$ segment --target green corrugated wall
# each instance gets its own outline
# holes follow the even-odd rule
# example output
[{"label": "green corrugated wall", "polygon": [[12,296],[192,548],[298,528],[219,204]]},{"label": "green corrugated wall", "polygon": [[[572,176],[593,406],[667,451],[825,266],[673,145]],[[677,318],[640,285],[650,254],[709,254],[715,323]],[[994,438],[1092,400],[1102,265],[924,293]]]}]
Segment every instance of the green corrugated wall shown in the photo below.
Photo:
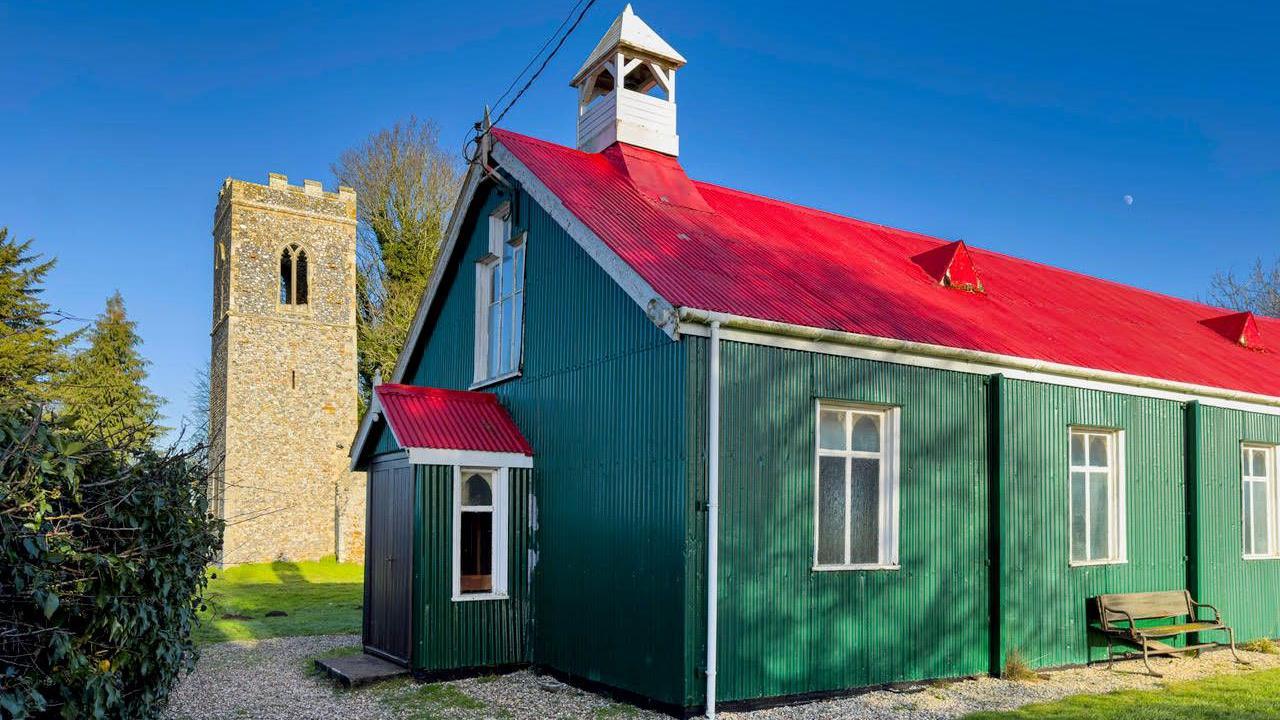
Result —
[{"label": "green corrugated wall", "polygon": [[707,349],[709,344],[705,338],[687,337],[680,342],[686,348],[683,380],[686,400],[682,420],[687,460],[685,467],[687,521],[684,534],[685,552],[684,574],[683,651],[683,706],[690,707],[702,704],[705,698],[706,617],[707,523],[706,503],[707,499],[707,392],[709,385]]},{"label": "green corrugated wall", "polygon": [[385,420],[379,420],[370,431],[376,439],[373,450],[370,454],[371,457],[388,453],[397,452],[401,450],[395,439],[394,435],[387,427]]},{"label": "green corrugated wall", "polygon": [[[1203,405],[1201,421],[1202,432],[1201,453],[1197,466],[1199,478],[1199,542],[1196,548],[1199,573],[1199,600],[1217,606],[1228,624],[1233,626],[1240,641],[1261,637],[1280,638],[1280,559],[1243,559],[1242,518],[1241,443],[1246,442],[1280,444],[1280,417]],[[1214,633],[1206,639],[1220,639]]]},{"label": "green corrugated wall", "polygon": [[[536,451],[532,480],[535,502],[533,662],[675,705],[683,701],[686,493],[684,415],[685,344],[672,342],[542,209],[521,192],[517,223],[529,231],[523,376],[483,389],[497,393]],[[425,345],[411,360],[405,382],[436,387],[467,388],[472,381],[475,262],[487,251],[484,219],[500,200],[495,192],[486,192],[464,227],[465,248],[447,271],[441,290],[446,301],[428,322]]]},{"label": "green corrugated wall", "polygon": [[[718,700],[727,701],[833,690],[897,681],[984,673],[988,667],[987,632],[988,599],[986,506],[987,496],[986,377],[730,342],[722,344],[720,613]],[[901,407],[900,570],[812,572],[815,443],[814,410],[817,398],[889,404]],[[689,643],[693,670],[702,666],[705,600],[700,572],[698,592],[690,592],[686,618],[697,623]],[[692,431],[705,425],[705,382],[689,385],[692,451],[705,446],[705,434]],[[689,533],[690,561],[705,567],[704,525]],[[705,339],[689,339],[698,348],[690,356],[699,376],[705,371]],[[702,703],[701,673],[690,672],[688,702]],[[705,482],[691,487],[698,501],[705,501]]]},{"label": "green corrugated wall", "polygon": [[414,639],[412,665],[416,670],[437,671],[516,664],[530,661],[529,635],[531,599],[528,587],[532,506],[530,470],[513,468],[509,472],[508,552],[508,600],[452,601],[452,506],[453,466],[417,465],[415,469]]},{"label": "green corrugated wall", "polygon": [[[1034,667],[1047,667],[1082,663],[1105,656],[1105,647],[1089,649],[1087,599],[1099,594],[1179,589],[1186,587],[1186,542],[1184,464],[1184,406],[1178,402],[1006,379],[1003,383],[1000,413],[1003,417],[1001,469],[1000,550],[1002,561],[999,595],[1002,616],[1000,663],[1015,649]],[[1068,444],[1071,425],[1124,429],[1127,544],[1127,563],[1073,568],[1069,564]]]}]

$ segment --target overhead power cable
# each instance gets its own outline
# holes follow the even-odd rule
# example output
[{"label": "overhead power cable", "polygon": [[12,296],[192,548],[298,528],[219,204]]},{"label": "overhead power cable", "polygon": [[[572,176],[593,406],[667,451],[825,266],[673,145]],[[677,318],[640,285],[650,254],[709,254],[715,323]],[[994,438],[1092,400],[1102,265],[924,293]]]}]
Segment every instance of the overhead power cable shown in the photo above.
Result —
[{"label": "overhead power cable", "polygon": [[[540,58],[541,62],[520,88],[493,118],[491,125],[497,125],[516,104],[538,78],[576,29],[597,0],[577,0],[556,29],[546,40],[511,82],[494,104],[496,106],[509,96],[512,90]],[[471,146],[478,143],[486,131],[481,132],[481,123],[476,123],[474,135],[467,140],[463,152],[464,157],[469,163],[473,158]],[[545,50],[555,42],[549,53]]]},{"label": "overhead power cable", "polygon": [[499,112],[497,116],[493,121],[495,125],[499,123],[537,79],[578,26],[587,13],[597,0],[587,0],[567,31],[563,33],[550,53],[546,55],[541,64],[520,90],[511,99],[503,110]]},{"label": "overhead power cable", "polygon": [[519,81],[560,34],[573,17],[579,6],[587,0],[577,0],[556,29],[547,39],[516,76],[512,80],[502,94],[492,104],[493,108],[499,105],[509,94]]}]

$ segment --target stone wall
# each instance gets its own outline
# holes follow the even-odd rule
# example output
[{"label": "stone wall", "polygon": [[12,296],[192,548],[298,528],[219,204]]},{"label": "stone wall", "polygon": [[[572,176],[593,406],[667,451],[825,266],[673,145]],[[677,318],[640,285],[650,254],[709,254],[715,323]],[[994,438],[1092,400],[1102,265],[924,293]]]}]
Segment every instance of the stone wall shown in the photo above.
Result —
[{"label": "stone wall", "polygon": [[[223,185],[214,222],[215,281],[211,376],[211,430],[215,467],[221,461],[220,503],[226,524],[222,559],[229,564],[281,559],[304,560],[339,554],[343,559],[360,560],[363,554],[364,477],[348,471],[348,447],[358,423],[355,312],[355,194],[346,188],[328,194],[314,181],[291,187],[283,176],[272,175],[267,186],[229,179]],[[296,305],[282,304],[279,289],[281,251],[292,243],[304,248],[308,263],[308,303]]]}]

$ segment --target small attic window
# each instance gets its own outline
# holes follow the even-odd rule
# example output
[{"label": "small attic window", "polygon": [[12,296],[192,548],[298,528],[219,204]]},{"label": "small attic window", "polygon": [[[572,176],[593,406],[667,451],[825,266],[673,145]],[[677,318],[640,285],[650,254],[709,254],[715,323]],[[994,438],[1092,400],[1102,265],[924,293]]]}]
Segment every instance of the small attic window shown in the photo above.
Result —
[{"label": "small attic window", "polygon": [[964,242],[958,240],[913,256],[911,260],[920,267],[938,284],[972,293],[985,293],[985,289],[974,265],[971,254]]}]

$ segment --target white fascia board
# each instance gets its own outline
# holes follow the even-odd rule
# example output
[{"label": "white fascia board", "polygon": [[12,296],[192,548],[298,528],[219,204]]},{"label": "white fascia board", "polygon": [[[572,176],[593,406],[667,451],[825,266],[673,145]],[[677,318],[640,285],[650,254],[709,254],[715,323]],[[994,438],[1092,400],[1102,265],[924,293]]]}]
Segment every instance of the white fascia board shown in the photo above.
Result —
[{"label": "white fascia board", "polygon": [[500,143],[496,143],[491,154],[502,169],[518,181],[523,188],[637,304],[651,321],[673,339],[677,338],[677,317],[674,307],[657,293],[639,274],[583,222],[567,209],[561,200],[530,170],[512,153]]},{"label": "white fascia board", "polygon": [[709,324],[714,321],[721,322],[720,339],[760,345],[976,374],[988,375],[998,373],[1010,378],[1080,388],[1184,402],[1196,400],[1208,405],[1270,415],[1280,415],[1280,397],[1115,372],[987,352],[858,334],[683,307],[678,309],[680,320],[678,331],[681,335],[710,336]]},{"label": "white fascia board", "polygon": [[434,303],[444,273],[456,248],[461,228],[484,176],[484,170],[474,162],[469,168],[464,180],[458,199],[453,208],[445,234],[445,240],[429,281],[421,299],[405,343],[401,348],[391,382],[396,383],[403,382],[408,360],[417,344],[428,314]]},{"label": "white fascia board", "polygon": [[419,465],[439,465],[473,467],[484,467],[533,468],[533,457],[519,453],[477,451],[467,450],[421,448],[408,448],[410,464]]}]

